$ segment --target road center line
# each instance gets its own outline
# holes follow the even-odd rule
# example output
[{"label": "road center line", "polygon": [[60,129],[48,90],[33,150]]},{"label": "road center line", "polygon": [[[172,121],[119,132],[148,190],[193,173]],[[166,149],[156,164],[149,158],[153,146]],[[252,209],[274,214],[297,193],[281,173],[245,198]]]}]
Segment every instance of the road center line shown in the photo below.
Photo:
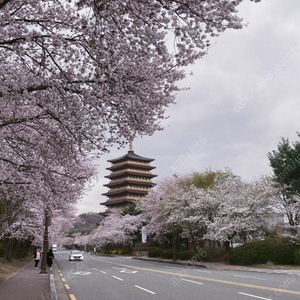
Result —
[{"label": "road center line", "polygon": [[151,294],[157,294],[155,292],[151,291],[136,285],[133,286],[137,288],[138,288]]},{"label": "road center line", "polygon": [[72,300],[76,300],[76,298],[74,294],[69,294],[70,299]]},{"label": "road center line", "polygon": [[267,281],[267,279],[258,277],[242,276],[243,275],[232,275],[235,277],[246,278],[250,279],[265,280]]},{"label": "road center line", "polygon": [[251,297],[265,300],[271,300],[273,299],[261,297],[254,295],[244,293],[240,292],[237,293],[239,294]]},{"label": "road center line", "polygon": [[219,283],[236,286],[248,287],[250,288],[263,290],[272,291],[285,294],[300,295],[300,291],[291,290],[276,288],[265,286],[256,285],[252,284],[242,283],[231,281],[205,277],[186,274],[181,274],[173,272],[166,271],[153,269],[150,268],[138,267],[130,265],[121,264],[110,261],[104,260],[97,257],[92,257],[93,260],[95,260],[103,262],[108,264],[112,264],[134,269],[157,273],[165,274],[182,277],[189,278],[198,279],[200,280],[212,282]]},{"label": "road center line", "polygon": [[194,271],[202,273],[207,273],[211,274],[213,272],[209,271],[201,270],[195,269],[197,270],[192,270]]}]

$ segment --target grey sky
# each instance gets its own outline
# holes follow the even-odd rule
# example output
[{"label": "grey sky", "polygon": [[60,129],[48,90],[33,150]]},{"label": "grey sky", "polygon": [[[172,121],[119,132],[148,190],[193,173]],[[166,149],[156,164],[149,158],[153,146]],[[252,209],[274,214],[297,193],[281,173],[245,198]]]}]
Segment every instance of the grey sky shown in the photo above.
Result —
[{"label": "grey sky", "polygon": [[[299,129],[300,115],[300,20],[299,16],[300,8],[299,0],[264,0],[257,4],[247,1],[240,6],[239,15],[249,25],[241,30],[229,30],[217,38],[206,56],[188,69],[188,73],[194,73],[180,83],[180,87],[190,87],[188,91],[178,93],[176,100],[177,104],[168,108],[165,114],[171,116],[164,122],[165,130],[134,141],[134,152],[139,155],[156,159],[152,164],[157,168],[152,171],[157,175],[156,180],[171,176],[175,173],[182,175],[198,172],[203,172],[208,169],[219,170],[227,167],[246,181],[250,181],[262,175],[271,174],[267,153],[276,149],[281,137],[285,137],[293,141],[298,139],[296,133]],[[102,194],[108,190],[102,185],[108,181],[103,177],[109,174],[107,160],[119,157],[127,153],[128,147],[120,150],[112,149],[110,153],[102,157],[99,162],[98,180],[93,188],[78,205],[78,213],[102,211],[106,208],[98,204],[107,200]]]}]

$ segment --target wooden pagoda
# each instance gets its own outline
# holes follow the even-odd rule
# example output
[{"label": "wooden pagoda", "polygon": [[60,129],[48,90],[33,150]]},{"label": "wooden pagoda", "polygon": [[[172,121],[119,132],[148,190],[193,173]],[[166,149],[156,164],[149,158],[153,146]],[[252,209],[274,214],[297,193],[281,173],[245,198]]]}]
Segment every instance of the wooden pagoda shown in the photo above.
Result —
[{"label": "wooden pagoda", "polygon": [[108,211],[113,208],[121,208],[137,201],[143,200],[154,185],[152,179],[157,175],[153,175],[151,171],[156,168],[149,164],[155,159],[146,158],[135,154],[131,142],[128,153],[125,155],[115,159],[108,160],[112,165],[106,169],[111,171],[110,175],[104,177],[110,179],[109,183],[104,185],[109,189],[107,193],[101,194],[108,197],[107,201],[99,204],[107,206]]}]

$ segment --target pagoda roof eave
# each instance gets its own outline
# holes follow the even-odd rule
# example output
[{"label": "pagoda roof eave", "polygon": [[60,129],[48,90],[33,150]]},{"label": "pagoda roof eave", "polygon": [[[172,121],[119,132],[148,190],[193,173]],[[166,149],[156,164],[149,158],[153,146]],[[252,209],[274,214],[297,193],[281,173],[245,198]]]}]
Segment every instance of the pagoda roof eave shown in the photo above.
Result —
[{"label": "pagoda roof eave", "polygon": [[132,151],[128,151],[128,153],[120,157],[115,159],[107,160],[108,162],[115,163],[119,161],[122,161],[126,159],[127,158],[135,159],[138,160],[147,162],[151,162],[155,160],[154,159],[143,157],[136,154]]},{"label": "pagoda roof eave", "polygon": [[133,175],[133,176],[137,176],[149,178],[157,177],[157,175],[149,173],[141,173],[128,171],[124,171],[124,172],[117,174],[113,174],[113,173],[109,175],[103,177],[105,178],[109,178],[107,179],[113,178],[120,177],[126,174]]},{"label": "pagoda roof eave", "polygon": [[152,187],[156,184],[149,180],[150,181],[142,181],[142,182],[138,180],[130,179],[132,180],[128,180],[124,179],[126,180],[121,180],[117,182],[111,183],[113,182],[111,182],[107,184],[102,185],[106,187],[119,186],[123,186],[125,183],[130,184],[140,184],[140,185]]},{"label": "pagoda roof eave", "polygon": [[101,194],[101,195],[105,196],[109,196],[123,194],[128,194],[145,195],[149,193],[149,191],[147,190],[144,191],[140,190],[133,190],[125,189],[123,190],[116,191],[110,190],[109,192]]},{"label": "pagoda roof eave", "polygon": [[[127,163],[121,166],[116,166],[118,167],[114,166],[108,167],[105,169],[111,171],[116,171],[117,169],[121,169],[120,170],[125,168],[125,166],[132,167],[140,167],[140,166],[135,164],[126,162]],[[143,169],[148,170],[152,170],[156,168],[156,167],[149,165],[145,165],[144,167],[143,165]]]},{"label": "pagoda roof eave", "polygon": [[137,201],[133,200],[121,200],[111,201],[109,200],[105,202],[101,202],[100,205],[110,206],[117,205],[123,203],[132,203]]}]

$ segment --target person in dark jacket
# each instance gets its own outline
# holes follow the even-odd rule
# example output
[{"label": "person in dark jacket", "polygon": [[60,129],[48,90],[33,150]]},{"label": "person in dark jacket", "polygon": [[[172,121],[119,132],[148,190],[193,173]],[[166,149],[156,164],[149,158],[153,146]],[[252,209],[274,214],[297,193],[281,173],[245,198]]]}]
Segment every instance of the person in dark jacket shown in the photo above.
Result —
[{"label": "person in dark jacket", "polygon": [[54,256],[52,249],[48,249],[50,250],[47,252],[47,265],[50,269],[52,267]]}]

